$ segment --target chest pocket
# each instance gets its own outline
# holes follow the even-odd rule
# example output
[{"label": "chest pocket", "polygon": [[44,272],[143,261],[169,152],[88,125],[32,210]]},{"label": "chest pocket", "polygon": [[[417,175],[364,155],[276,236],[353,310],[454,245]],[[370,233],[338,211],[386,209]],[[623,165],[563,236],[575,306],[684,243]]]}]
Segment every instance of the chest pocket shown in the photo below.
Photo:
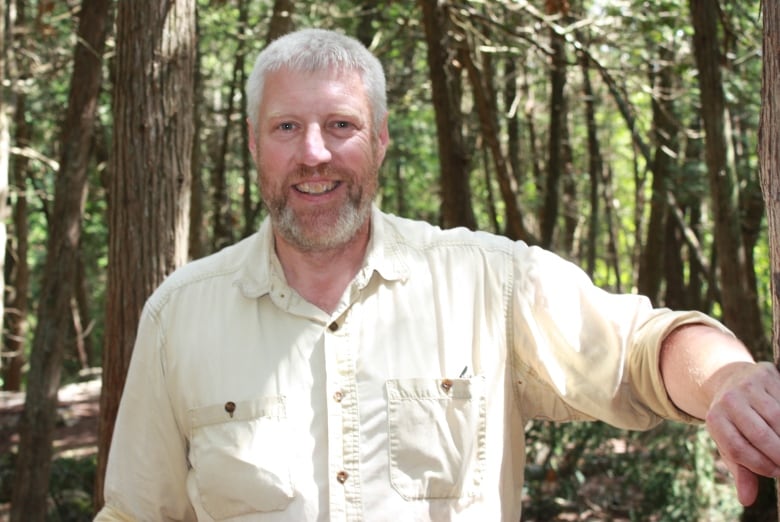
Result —
[{"label": "chest pocket", "polygon": [[390,478],[393,488],[403,497],[409,500],[444,498],[458,498],[478,496],[485,465],[485,425],[486,409],[483,377],[475,377],[468,379],[411,379],[387,381]]},{"label": "chest pocket", "polygon": [[293,499],[294,493],[289,466],[291,446],[284,397],[264,397],[255,400],[221,404],[190,410],[190,418],[192,427],[189,456],[204,509],[216,520],[252,513],[284,510]]}]

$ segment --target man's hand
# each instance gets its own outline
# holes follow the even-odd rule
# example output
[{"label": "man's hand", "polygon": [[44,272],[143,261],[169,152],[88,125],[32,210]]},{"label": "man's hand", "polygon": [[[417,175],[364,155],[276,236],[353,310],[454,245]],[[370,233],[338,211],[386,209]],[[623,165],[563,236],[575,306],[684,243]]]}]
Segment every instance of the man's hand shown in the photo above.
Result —
[{"label": "man's hand", "polygon": [[705,420],[707,427],[735,481],[739,501],[744,505],[750,505],[755,501],[758,491],[758,475],[780,477],[780,372],[770,363],[756,363],[744,345],[730,333],[702,324],[688,324],[674,330],[663,340],[660,365],[667,393],[676,406],[694,417]]},{"label": "man's hand", "polygon": [[780,373],[771,363],[759,363],[737,362],[719,369],[719,373],[726,375],[715,393],[705,418],[707,427],[716,444],[725,463],[734,477],[739,501],[745,506],[755,502],[758,491],[758,475],[780,477]]}]

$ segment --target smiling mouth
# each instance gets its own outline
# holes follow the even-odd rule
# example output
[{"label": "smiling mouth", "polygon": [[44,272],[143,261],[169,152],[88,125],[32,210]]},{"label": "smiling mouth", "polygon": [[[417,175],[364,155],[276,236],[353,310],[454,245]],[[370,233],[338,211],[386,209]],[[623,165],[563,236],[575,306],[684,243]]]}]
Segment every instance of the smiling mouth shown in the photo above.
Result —
[{"label": "smiling mouth", "polygon": [[333,191],[342,183],[338,181],[308,181],[292,186],[295,190],[301,193],[309,195],[322,195]]}]

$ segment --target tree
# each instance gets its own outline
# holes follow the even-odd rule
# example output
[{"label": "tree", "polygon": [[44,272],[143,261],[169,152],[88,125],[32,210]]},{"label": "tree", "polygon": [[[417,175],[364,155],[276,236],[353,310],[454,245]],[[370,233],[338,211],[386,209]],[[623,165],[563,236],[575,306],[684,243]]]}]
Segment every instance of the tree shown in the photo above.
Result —
[{"label": "tree", "polygon": [[737,199],[739,190],[733,169],[727,158],[728,145],[725,132],[726,124],[726,104],[720,67],[721,57],[718,41],[718,18],[719,8],[717,0],[691,0],[691,14],[694,31],[693,44],[699,76],[699,84],[705,140],[705,155],[715,222],[714,232],[720,276],[724,322],[751,348],[759,352],[768,344],[764,335],[754,287],[750,287],[747,277],[746,262],[747,258],[741,233]]},{"label": "tree", "polygon": [[[541,225],[540,238],[541,246],[548,248],[552,246],[556,223],[559,216],[559,186],[566,167],[564,152],[567,120],[565,90],[567,79],[567,69],[566,42],[563,34],[551,27],[549,31],[550,35],[551,58],[550,77],[550,117],[547,166],[543,205],[540,218]],[[559,15],[564,17],[568,16],[568,2],[561,0],[546,1],[547,14],[552,16]]]},{"label": "tree", "polygon": [[[763,24],[764,28],[762,86],[761,94],[762,100],[759,128],[759,142],[758,146],[761,186],[766,209],[770,255],[772,318],[774,337],[772,341],[775,364],[780,366],[780,3],[764,1],[763,6]],[[777,485],[776,496],[780,499],[780,485]]]},{"label": "tree", "polygon": [[103,504],[103,482],[115,419],[133,347],[138,319],[145,300],[171,271],[186,261],[193,134],[193,93],[196,50],[195,0],[134,0],[119,3],[117,18],[117,52],[113,102],[114,136],[109,193],[109,264],[105,343],[103,355],[103,384],[98,439],[98,467],[96,475],[95,500],[97,508]]},{"label": "tree", "polygon": [[[10,142],[9,119],[4,89],[0,101],[0,289],[4,290],[0,294],[0,318],[4,316],[5,272],[6,245],[7,237],[6,218],[9,187],[9,170]],[[6,29],[5,2],[0,8],[0,84],[6,84],[7,56],[9,51],[6,45]],[[0,368],[2,368],[2,362],[0,358]]]},{"label": "tree", "polygon": [[462,84],[460,70],[455,65],[459,44],[449,37],[447,12],[445,7],[432,0],[421,0],[422,14],[428,53],[428,61],[433,103],[435,112],[441,176],[441,219],[443,227],[465,226],[469,228],[476,228],[476,218],[472,207],[469,174],[470,159],[464,146],[460,108]]},{"label": "tree", "polygon": [[79,19],[78,36],[66,115],[62,128],[60,169],[55,188],[54,210],[50,226],[47,255],[38,311],[38,320],[32,349],[25,407],[20,422],[20,442],[17,460],[10,521],[41,521],[45,520],[54,425],[56,418],[57,393],[60,382],[63,356],[71,326],[71,301],[74,295],[75,274],[79,261],[79,245],[87,184],[87,171],[90,147],[102,77],[102,56],[109,24],[110,0],[84,0]]},{"label": "tree", "polygon": [[[727,160],[728,147],[725,133],[726,109],[720,66],[721,58],[718,42],[718,15],[720,11],[717,0],[691,0],[691,14],[694,31],[693,44],[699,76],[699,83],[705,139],[705,155],[715,222],[714,234],[720,277],[723,318],[726,325],[757,354],[765,353],[768,342],[764,336],[755,288],[750,286],[746,264],[748,259],[742,238],[738,208],[738,188],[733,170]],[[769,479],[761,479],[761,492],[757,502],[744,510],[743,521],[767,520],[770,512],[773,519],[777,517],[773,488]]]}]

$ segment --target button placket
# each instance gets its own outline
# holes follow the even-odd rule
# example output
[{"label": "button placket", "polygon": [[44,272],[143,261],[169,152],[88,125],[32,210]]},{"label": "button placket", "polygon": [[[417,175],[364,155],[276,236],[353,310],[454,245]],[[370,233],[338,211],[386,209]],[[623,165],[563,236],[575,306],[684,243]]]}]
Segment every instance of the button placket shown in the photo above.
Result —
[{"label": "button placket", "polygon": [[329,444],[328,448],[332,486],[329,491],[332,520],[354,520],[352,514],[362,513],[362,504],[359,471],[360,447],[359,413],[358,409],[355,359],[356,351],[349,327],[350,323],[359,324],[354,315],[357,307],[353,305],[343,313],[334,315],[339,318],[327,324],[324,334],[327,372],[326,376]]}]

